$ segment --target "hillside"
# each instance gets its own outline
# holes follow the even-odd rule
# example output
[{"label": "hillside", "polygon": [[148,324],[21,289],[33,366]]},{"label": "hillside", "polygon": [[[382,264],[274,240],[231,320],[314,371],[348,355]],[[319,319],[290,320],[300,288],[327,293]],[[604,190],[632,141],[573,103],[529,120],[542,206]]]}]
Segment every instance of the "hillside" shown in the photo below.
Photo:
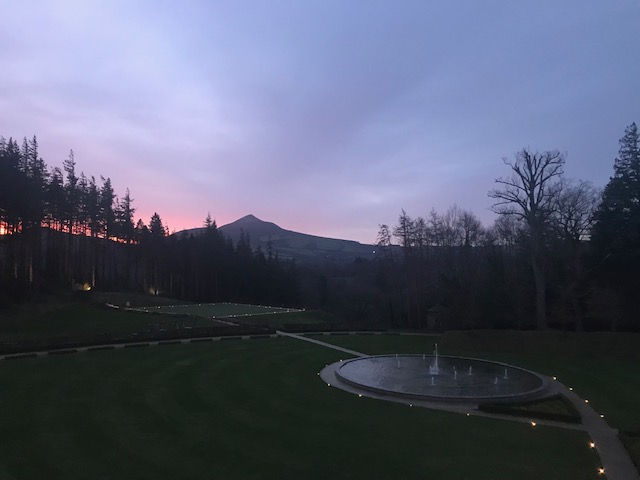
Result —
[{"label": "hillside", "polygon": [[[369,259],[374,257],[375,246],[363,244],[355,241],[335,239],[317,236],[286,230],[271,222],[267,222],[259,219],[253,215],[248,215],[228,224],[218,228],[221,233],[235,242],[239,240],[242,233],[248,237],[253,249],[261,248],[266,255],[270,248],[274,255],[278,254],[279,259],[293,259],[300,263],[315,264],[329,262],[340,263],[349,262],[359,257]],[[177,232],[181,235],[197,235],[203,232],[205,228],[196,228]]]}]

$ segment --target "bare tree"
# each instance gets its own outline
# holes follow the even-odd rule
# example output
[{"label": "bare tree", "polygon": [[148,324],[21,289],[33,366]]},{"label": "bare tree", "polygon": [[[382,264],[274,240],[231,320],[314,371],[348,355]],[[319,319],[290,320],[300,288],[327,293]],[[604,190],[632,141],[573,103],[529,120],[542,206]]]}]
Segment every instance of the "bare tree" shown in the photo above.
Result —
[{"label": "bare tree", "polygon": [[555,219],[560,230],[566,239],[574,243],[578,243],[589,238],[594,223],[595,213],[600,202],[600,191],[587,181],[583,181],[575,182],[563,179],[560,186],[560,191],[557,200],[557,207],[555,213]]},{"label": "bare tree", "polygon": [[570,301],[574,314],[576,331],[583,331],[584,324],[585,299],[587,295],[586,276],[583,266],[583,253],[584,241],[590,238],[591,230],[593,226],[595,214],[600,201],[600,192],[589,182],[583,181],[575,182],[562,180],[561,187],[557,200],[557,207],[554,218],[559,235],[562,239],[566,277],[565,284],[566,293]]},{"label": "bare tree", "polygon": [[458,218],[458,228],[461,230],[463,245],[467,247],[475,246],[480,242],[480,238],[483,233],[483,228],[481,223],[475,215],[474,213],[468,210],[462,210]]},{"label": "bare tree", "polygon": [[558,151],[532,152],[525,148],[515,154],[515,160],[502,159],[512,169],[512,175],[508,178],[498,178],[494,181],[500,186],[487,194],[497,201],[493,206],[495,212],[502,215],[514,215],[522,219],[528,225],[530,251],[536,291],[536,317],[538,329],[546,329],[547,325],[546,313],[545,278],[544,259],[544,241],[545,233],[557,204],[560,183],[559,179],[562,174],[566,155]]}]

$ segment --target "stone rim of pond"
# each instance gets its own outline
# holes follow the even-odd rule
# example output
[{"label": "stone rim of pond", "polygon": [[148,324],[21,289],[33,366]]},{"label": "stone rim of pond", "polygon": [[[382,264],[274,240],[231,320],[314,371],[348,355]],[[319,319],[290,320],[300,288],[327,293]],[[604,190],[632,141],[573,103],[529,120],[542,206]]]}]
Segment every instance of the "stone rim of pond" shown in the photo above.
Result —
[{"label": "stone rim of pond", "polygon": [[433,355],[411,354],[395,354],[360,357],[340,362],[336,365],[335,376],[341,381],[358,389],[401,398],[423,400],[436,402],[497,403],[506,403],[536,399],[544,396],[550,384],[549,378],[532,371],[506,363],[469,357],[445,356],[437,356],[440,366],[438,374],[430,373],[429,367],[437,358]]}]

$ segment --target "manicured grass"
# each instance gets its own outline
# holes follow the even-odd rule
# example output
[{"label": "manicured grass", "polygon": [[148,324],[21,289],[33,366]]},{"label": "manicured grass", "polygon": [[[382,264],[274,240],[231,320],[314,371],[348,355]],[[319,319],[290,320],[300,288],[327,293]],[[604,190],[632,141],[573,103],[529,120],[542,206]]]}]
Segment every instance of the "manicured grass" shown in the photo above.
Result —
[{"label": "manicured grass", "polygon": [[195,304],[154,306],[140,307],[140,310],[159,313],[195,315],[207,318],[218,317],[231,317],[240,316],[261,315],[296,311],[297,310],[278,307],[262,306],[230,303],[210,303],[206,304]]},{"label": "manicured grass", "polygon": [[381,334],[365,334],[351,335],[343,333],[334,333],[330,335],[310,335],[310,337],[318,340],[347,348],[362,353],[372,355],[377,354],[381,355],[386,354],[404,353],[409,354],[432,354],[434,350],[434,345],[438,340],[439,336],[435,335],[409,335],[389,334],[385,333]]},{"label": "manicured grass", "polygon": [[640,431],[635,432],[622,432],[618,435],[620,439],[631,456],[634,463],[640,472]]},{"label": "manicured grass", "polygon": [[151,298],[159,300],[162,306],[148,307],[149,313],[110,308],[96,301],[82,300],[56,304],[30,315],[25,313],[0,316],[0,342],[20,342],[41,340],[36,348],[41,349],[49,338],[51,345],[67,340],[73,342],[94,342],[100,339],[103,334],[108,342],[108,335],[146,334],[152,331],[173,332],[177,335],[186,335],[189,331],[184,328],[213,328],[225,325],[212,319],[213,313],[220,317],[225,317],[232,314],[240,316],[225,319],[241,326],[255,326],[275,328],[282,328],[289,324],[325,324],[335,321],[330,315],[317,311],[288,310],[276,307],[265,307],[246,305],[218,304],[188,305],[171,306],[166,304],[168,300],[157,297],[140,296],[131,297],[120,294],[103,295],[102,300],[117,300],[124,306],[126,298],[134,298],[138,301]]},{"label": "manicured grass", "polygon": [[87,302],[80,302],[65,305],[57,309],[38,316],[23,318],[5,318],[0,323],[0,340],[14,340],[73,335],[92,335],[98,333],[115,333],[141,331],[149,328],[149,322],[158,321],[159,317],[112,309],[95,303]]},{"label": "manicured grass", "polygon": [[282,339],[236,340],[186,345],[147,347],[0,362],[0,478],[27,478],[210,479],[345,479],[349,478],[404,479],[470,479],[479,480],[597,479],[598,455],[588,447],[586,433],[549,427],[531,427],[525,424],[408,407],[404,405],[358,397],[325,385],[315,374],[326,364],[337,360],[344,354],[299,340]]},{"label": "manicured grass", "polygon": [[523,402],[504,404],[488,403],[479,405],[478,409],[487,412],[551,420],[574,423],[581,423],[581,416],[579,412],[575,407],[568,399],[561,395],[554,395],[542,399]]}]

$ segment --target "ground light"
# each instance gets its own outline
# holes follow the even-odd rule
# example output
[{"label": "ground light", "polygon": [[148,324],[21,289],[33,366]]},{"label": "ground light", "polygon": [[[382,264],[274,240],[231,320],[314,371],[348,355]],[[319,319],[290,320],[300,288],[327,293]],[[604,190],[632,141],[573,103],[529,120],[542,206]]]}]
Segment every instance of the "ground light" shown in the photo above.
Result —
[{"label": "ground light", "polygon": [[605,469],[601,467],[599,469],[598,467],[598,472],[600,475],[604,475],[605,473]]},{"label": "ground light", "polygon": [[589,447],[593,449],[594,447],[595,449],[595,444],[592,440],[590,443],[589,441]]}]

